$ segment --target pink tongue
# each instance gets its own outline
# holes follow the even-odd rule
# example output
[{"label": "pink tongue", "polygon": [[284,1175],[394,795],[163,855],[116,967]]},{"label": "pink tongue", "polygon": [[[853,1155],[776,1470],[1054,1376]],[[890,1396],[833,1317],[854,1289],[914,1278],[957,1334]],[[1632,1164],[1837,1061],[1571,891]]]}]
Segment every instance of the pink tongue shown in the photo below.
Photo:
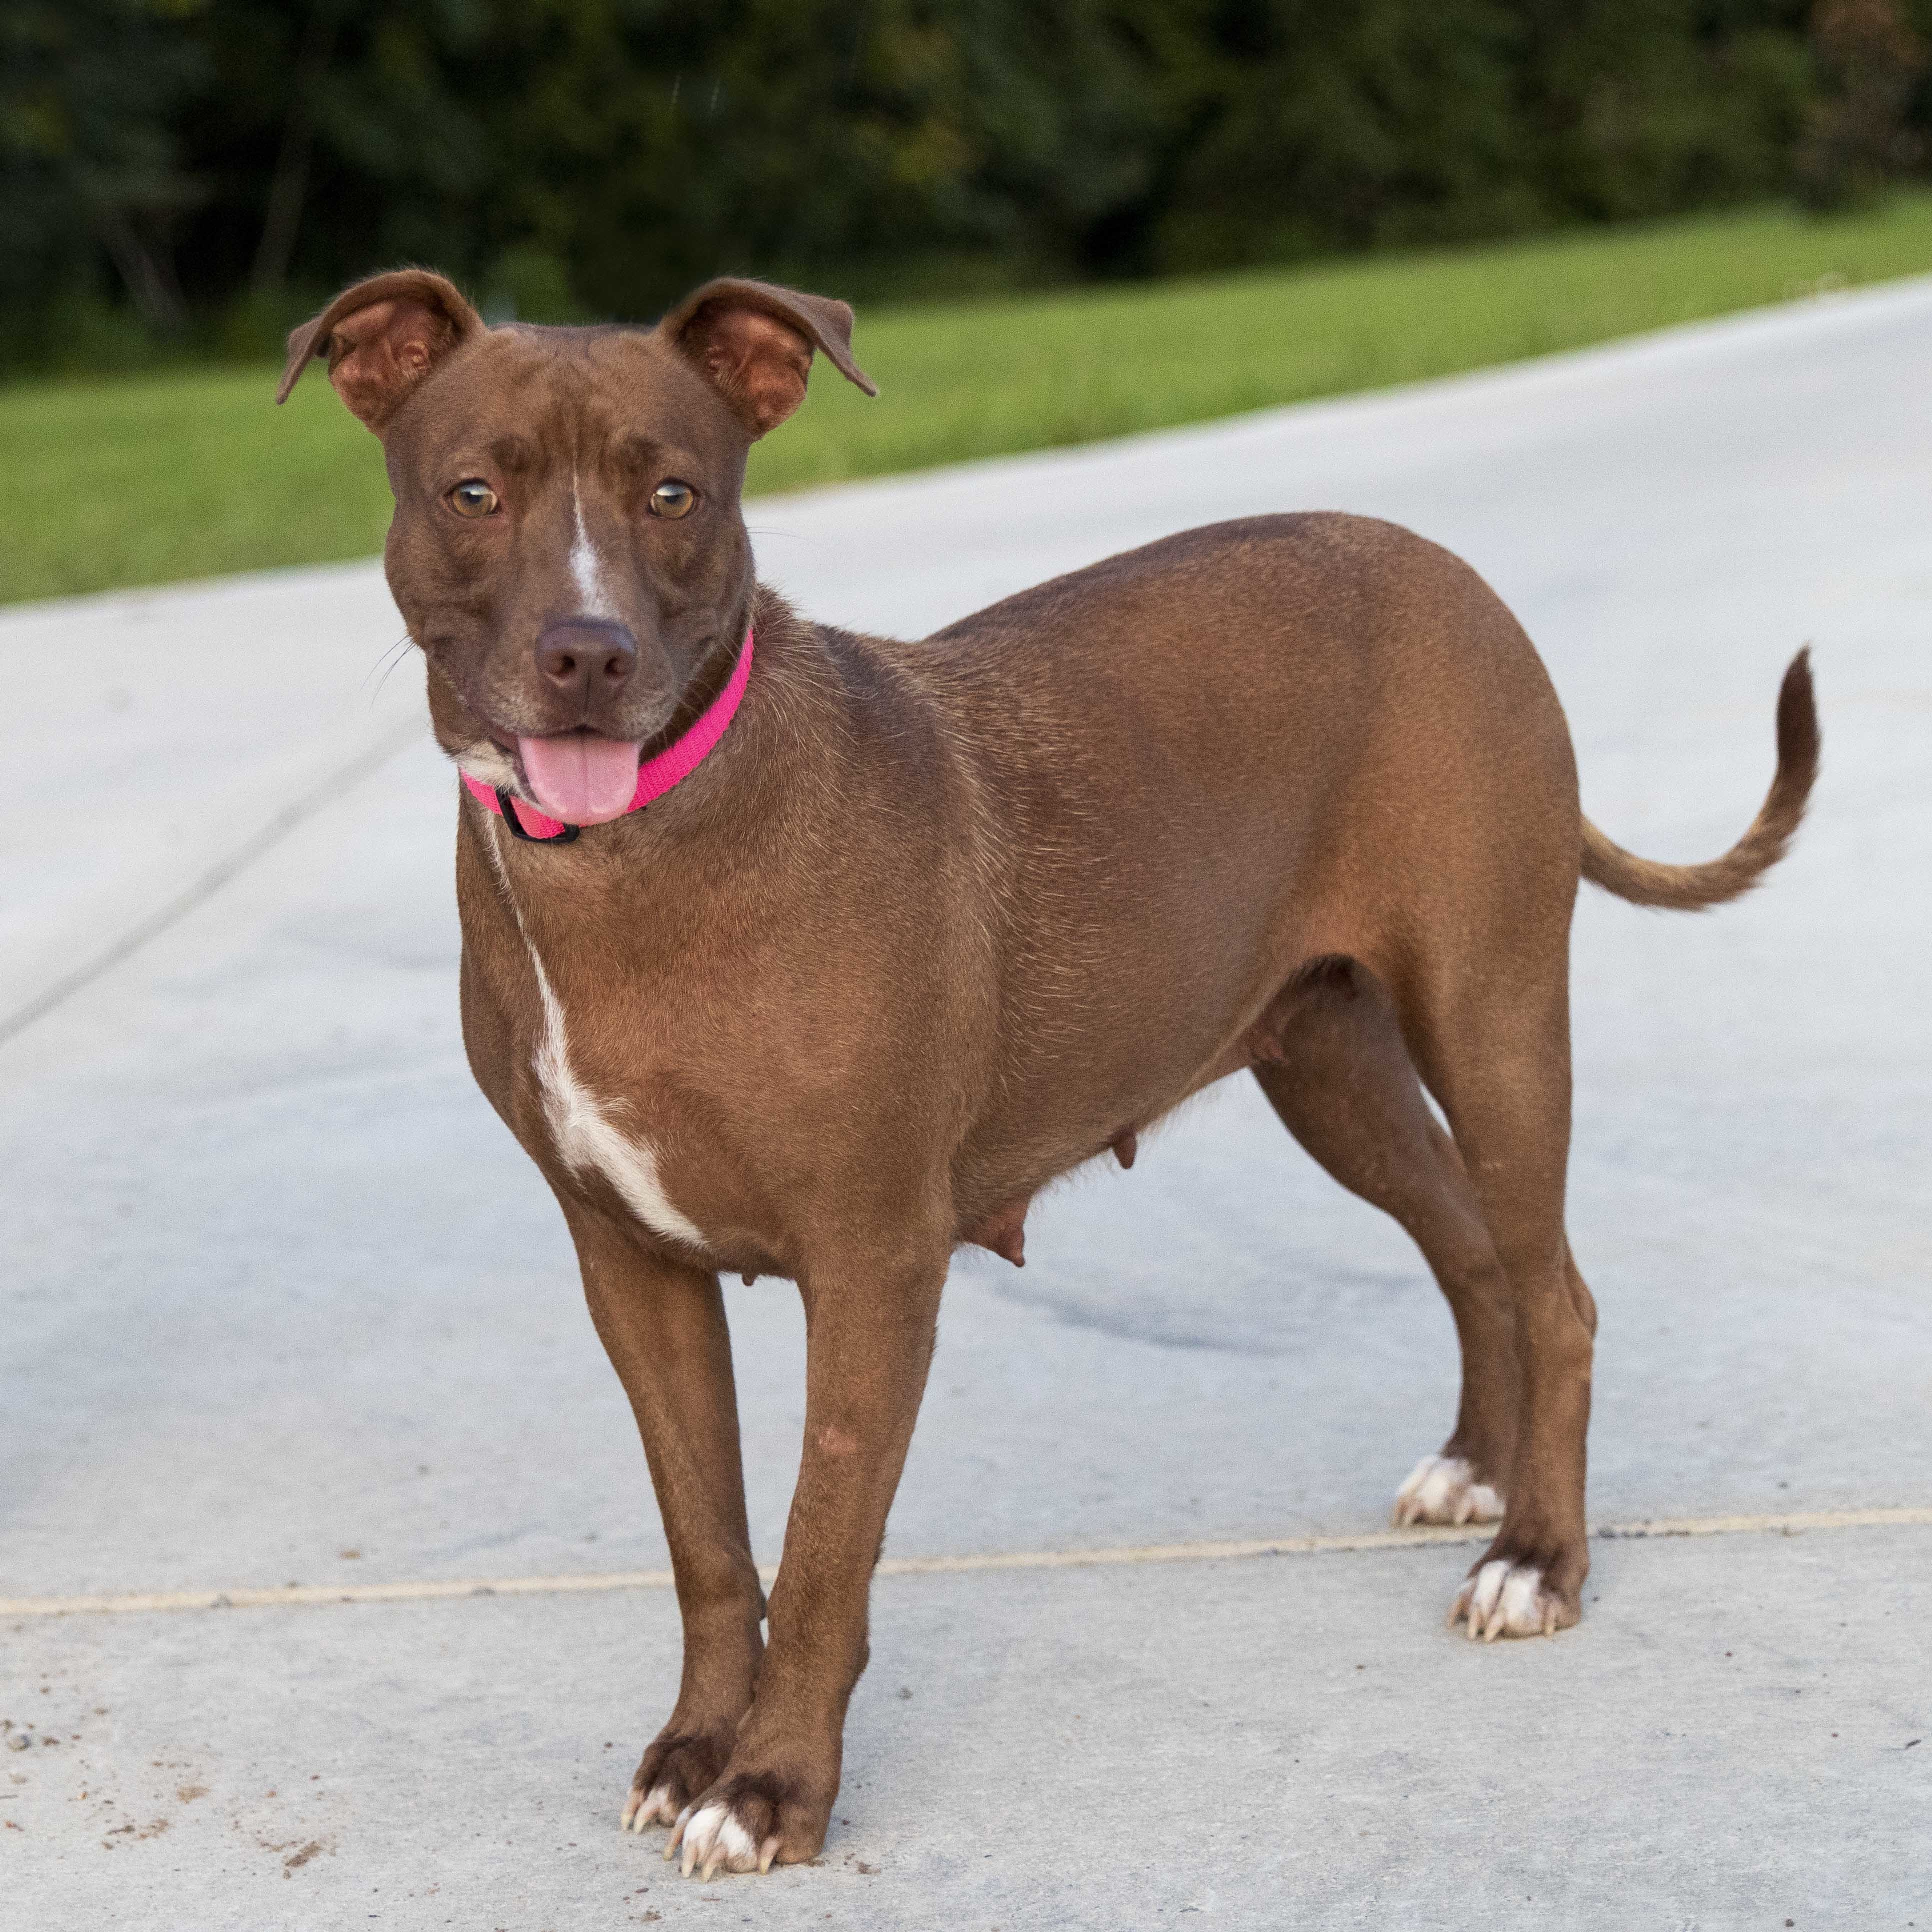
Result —
[{"label": "pink tongue", "polygon": [[520,736],[518,742],[526,776],[539,805],[548,814],[573,825],[590,825],[605,822],[623,814],[629,808],[637,787],[640,746],[585,732],[553,736]]}]

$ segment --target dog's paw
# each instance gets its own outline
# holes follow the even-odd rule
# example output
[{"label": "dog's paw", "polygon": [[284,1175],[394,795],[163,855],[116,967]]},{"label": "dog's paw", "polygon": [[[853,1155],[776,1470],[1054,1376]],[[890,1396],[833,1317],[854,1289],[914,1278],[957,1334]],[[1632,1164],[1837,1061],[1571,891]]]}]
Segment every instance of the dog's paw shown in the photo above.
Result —
[{"label": "dog's paw", "polygon": [[736,1808],[722,1799],[712,1799],[694,1811],[688,1808],[682,1814],[664,1856],[669,1860],[682,1851],[681,1872],[686,1877],[696,1874],[708,1882],[718,1870],[743,1874],[768,1871],[781,1843],[778,1833],[771,1832],[760,1842],[737,1814]]},{"label": "dog's paw", "polygon": [[1459,1525],[1501,1520],[1504,1511],[1504,1498],[1494,1486],[1477,1479],[1472,1465],[1463,1458],[1431,1454],[1421,1459],[1398,1491],[1392,1512],[1392,1522],[1396,1528],[1420,1525]]},{"label": "dog's paw", "polygon": [[728,1774],[680,1816],[663,1856],[680,1859],[682,1874],[709,1880],[717,1871],[766,1873],[773,1863],[806,1862],[816,1856],[822,1846],[836,1784],[836,1774],[821,1803],[807,1796],[806,1784],[768,1772],[746,1772]]},{"label": "dog's paw", "polygon": [[1493,1641],[1500,1636],[1551,1636],[1577,1622],[1580,1612],[1574,1600],[1568,1600],[1547,1580],[1542,1567],[1499,1558],[1482,1562],[1464,1582],[1453,1604],[1448,1621],[1451,1630],[1463,1623],[1471,1640]]},{"label": "dog's paw", "polygon": [[731,1741],[728,1736],[667,1731],[650,1746],[632,1781],[620,1815],[620,1829],[640,1834],[653,1825],[675,1826],[681,1816],[714,1783],[728,1758]]},{"label": "dog's paw", "polygon": [[644,1792],[633,1787],[628,1794],[620,1817],[620,1830],[640,1834],[652,1825],[674,1826],[682,1807],[669,1784],[658,1782]]}]

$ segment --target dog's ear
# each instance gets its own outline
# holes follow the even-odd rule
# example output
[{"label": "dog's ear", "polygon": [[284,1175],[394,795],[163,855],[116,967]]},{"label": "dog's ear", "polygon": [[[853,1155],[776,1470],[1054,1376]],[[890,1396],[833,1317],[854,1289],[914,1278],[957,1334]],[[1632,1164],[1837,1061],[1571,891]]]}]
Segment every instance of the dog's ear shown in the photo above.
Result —
[{"label": "dog's ear", "polygon": [[868,395],[877,395],[877,387],[852,359],[850,340],[854,311],[844,302],[743,278],[721,278],[704,284],[662,319],[658,332],[697,365],[756,438],[790,417],[803,400],[813,350],[820,350],[844,376]]},{"label": "dog's ear", "polygon": [[359,282],[338,295],[320,314],[290,333],[286,363],[275,400],[284,402],[311,357],[326,357],[329,380],[351,412],[378,435],[416,384],[454,348],[484,329],[480,316],[451,281],[428,270],[410,268],[382,274]]}]

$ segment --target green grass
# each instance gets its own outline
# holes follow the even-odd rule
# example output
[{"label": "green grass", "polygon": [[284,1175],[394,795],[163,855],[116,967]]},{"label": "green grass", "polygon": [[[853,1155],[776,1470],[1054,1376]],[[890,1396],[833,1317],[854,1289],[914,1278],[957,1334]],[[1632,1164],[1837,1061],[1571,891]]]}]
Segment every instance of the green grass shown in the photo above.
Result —
[{"label": "green grass", "polygon": [[[1868,214],[1822,221],[1788,212],[1755,212],[1522,242],[1190,281],[869,312],[860,316],[854,347],[883,392],[868,402],[819,362],[806,409],[753,452],[752,488],[770,491],[1141,430],[1484,366],[1833,288],[1932,269],[1932,194],[1914,194]],[[378,446],[313,376],[279,412],[271,406],[275,371],[264,367],[0,388],[0,602],[370,554],[380,549],[388,503]]]}]

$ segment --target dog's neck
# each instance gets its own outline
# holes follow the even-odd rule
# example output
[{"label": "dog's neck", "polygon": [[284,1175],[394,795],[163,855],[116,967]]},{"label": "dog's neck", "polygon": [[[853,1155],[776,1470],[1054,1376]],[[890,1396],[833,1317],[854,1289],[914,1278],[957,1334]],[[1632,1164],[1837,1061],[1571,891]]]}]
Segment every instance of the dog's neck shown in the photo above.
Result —
[{"label": "dog's neck", "polygon": [[[640,765],[637,785],[626,813],[639,812],[694,772],[722,736],[737,710],[748,683],[754,649],[754,627],[748,623],[735,662],[725,684],[686,730]],[[548,816],[530,804],[518,801],[508,793],[464,772],[460,774],[464,784],[484,808],[503,818],[512,831],[527,842],[568,843],[578,836],[579,828]]]}]

